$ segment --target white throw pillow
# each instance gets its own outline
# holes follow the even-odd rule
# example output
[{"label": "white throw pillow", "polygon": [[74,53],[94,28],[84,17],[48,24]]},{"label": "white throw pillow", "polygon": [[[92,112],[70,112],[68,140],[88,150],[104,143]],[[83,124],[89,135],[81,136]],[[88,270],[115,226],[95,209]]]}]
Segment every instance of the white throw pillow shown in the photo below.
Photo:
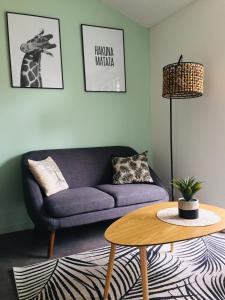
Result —
[{"label": "white throw pillow", "polygon": [[69,188],[69,187],[59,168],[55,162],[51,157],[47,157],[46,159],[40,161],[36,161],[28,159],[29,168],[34,177],[38,183],[44,191],[47,197],[58,192]]}]

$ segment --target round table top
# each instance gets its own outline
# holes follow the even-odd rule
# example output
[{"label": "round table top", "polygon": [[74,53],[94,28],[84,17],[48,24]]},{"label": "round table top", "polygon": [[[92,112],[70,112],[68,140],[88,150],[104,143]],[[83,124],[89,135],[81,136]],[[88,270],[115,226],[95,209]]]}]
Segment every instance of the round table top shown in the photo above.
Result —
[{"label": "round table top", "polygon": [[225,229],[225,209],[210,205],[204,204],[200,204],[200,207],[204,209],[210,210],[216,213],[221,217],[221,221],[216,224],[203,227],[186,227],[169,224],[164,222],[157,218],[157,211],[164,208],[175,207],[177,206],[177,202],[165,202],[163,203],[155,204],[138,209],[122,217],[109,226],[105,232],[105,239],[114,244],[129,246],[143,246],[161,244],[169,243],[178,241],[191,239],[211,234]]}]

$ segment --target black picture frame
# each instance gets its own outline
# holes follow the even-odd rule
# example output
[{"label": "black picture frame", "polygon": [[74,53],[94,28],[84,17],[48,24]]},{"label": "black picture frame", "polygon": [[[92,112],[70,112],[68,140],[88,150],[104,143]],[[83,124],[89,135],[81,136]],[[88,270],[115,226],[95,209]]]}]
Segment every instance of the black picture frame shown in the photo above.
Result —
[{"label": "black picture frame", "polygon": [[[6,15],[7,32],[8,38],[9,59],[11,82],[11,88],[18,88],[59,89],[64,89],[63,65],[62,60],[61,32],[60,29],[60,18],[51,17],[7,11]],[[22,65],[26,54],[31,53],[30,51],[33,46],[31,40],[39,37],[40,42],[47,43],[47,48],[42,49],[40,56],[44,54],[55,57],[54,66],[52,62],[51,64],[52,68],[47,71],[45,75],[45,82],[43,82],[43,66],[39,69],[39,73],[41,77],[41,87],[37,82],[32,84],[30,86],[26,86],[26,79],[22,82]],[[20,26],[16,26],[15,26],[13,31],[11,30],[13,25],[13,19],[9,18],[14,16],[15,24],[16,25],[16,16],[19,23],[19,17],[24,18],[29,18],[29,22],[33,17],[35,21],[36,20],[35,24],[37,27],[38,19],[42,21],[39,27],[43,29],[39,34],[34,32],[33,37],[28,38],[26,42],[21,39],[21,44],[20,49],[14,46],[18,44],[19,40],[13,41],[16,34],[20,34],[22,30]],[[23,34],[29,36],[29,32],[33,29],[32,25],[27,24],[27,26],[24,31],[27,33]],[[55,36],[49,32],[45,32],[46,27],[48,31],[52,26],[56,26],[53,31],[55,32]],[[49,25],[45,24],[45,28],[40,27],[46,19],[49,21]],[[21,64],[20,81],[18,73],[14,73],[19,70],[19,64]],[[35,53],[33,56],[37,57],[38,53],[40,49],[34,49]],[[28,48],[23,49],[23,51],[21,49],[26,43]],[[47,78],[50,78],[51,73],[53,76],[49,83]],[[51,43],[50,39],[53,39],[54,43]],[[14,65],[18,62],[18,66]],[[24,76],[26,72],[29,71],[24,71]],[[16,50],[18,53],[14,54]],[[21,52],[23,57],[21,59]],[[41,62],[39,61],[39,67]],[[22,52],[27,51],[23,54]],[[18,39],[21,37],[17,37]]]},{"label": "black picture frame", "polygon": [[[82,51],[83,65],[84,87],[85,92],[105,92],[122,93],[126,93],[127,91],[126,72],[125,51],[124,29],[111,27],[102,26],[86,24],[80,24],[81,38]],[[122,81],[122,88],[118,90],[114,88],[90,88],[88,85],[88,76],[89,76],[87,68],[87,60],[85,56],[87,54],[85,50],[86,44],[85,46],[84,30],[85,26],[87,28],[91,28],[102,29],[108,31],[106,36],[110,36],[110,31],[114,31],[114,33],[117,32],[121,34],[120,41],[120,47],[122,47],[122,50],[120,51],[122,55],[122,62],[120,65],[120,67],[123,73],[123,74],[120,75],[123,76]],[[90,37],[94,39],[94,35],[92,33]],[[98,76],[98,72],[96,72],[94,76]],[[90,82],[93,78],[94,77],[90,78],[89,79]],[[104,69],[103,72],[104,74]]]}]

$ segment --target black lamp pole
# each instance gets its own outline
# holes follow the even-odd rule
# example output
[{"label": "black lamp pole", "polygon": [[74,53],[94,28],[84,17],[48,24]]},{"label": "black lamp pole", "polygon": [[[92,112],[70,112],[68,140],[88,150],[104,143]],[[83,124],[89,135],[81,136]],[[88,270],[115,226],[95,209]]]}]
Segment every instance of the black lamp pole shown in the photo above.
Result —
[{"label": "black lamp pole", "polygon": [[[174,177],[173,170],[173,117],[172,100],[173,102],[171,95],[170,97],[170,159],[171,167],[170,165],[171,174],[171,178],[170,182],[171,186],[171,200],[174,201],[174,192],[173,181]],[[180,56],[175,69],[177,69],[177,68],[182,61],[183,63],[183,55],[180,55]]]},{"label": "black lamp pole", "polygon": [[170,159],[171,167],[170,165],[171,175],[171,197],[172,199],[170,200],[174,201],[174,195],[173,178],[173,120],[172,115],[173,117],[172,110],[172,98],[170,98]]}]

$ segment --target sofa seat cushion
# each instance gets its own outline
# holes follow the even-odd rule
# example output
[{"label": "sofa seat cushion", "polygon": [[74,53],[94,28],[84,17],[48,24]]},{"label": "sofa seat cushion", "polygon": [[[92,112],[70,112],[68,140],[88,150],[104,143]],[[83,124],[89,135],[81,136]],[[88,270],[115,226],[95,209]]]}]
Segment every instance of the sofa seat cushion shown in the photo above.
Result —
[{"label": "sofa seat cushion", "polygon": [[162,200],[168,200],[168,194],[163,188],[156,185],[150,184],[128,184],[118,185],[104,184],[106,185],[101,185],[97,186],[98,189],[111,195],[115,198],[117,208],[118,207],[131,205],[140,203],[157,201]]},{"label": "sofa seat cushion", "polygon": [[45,205],[46,209],[51,217],[57,217],[55,218],[65,217],[73,215],[96,211],[113,208],[115,206],[115,202],[114,198],[110,195],[98,189],[91,187],[80,187],[82,188],[69,189],[55,194],[45,198]]}]

